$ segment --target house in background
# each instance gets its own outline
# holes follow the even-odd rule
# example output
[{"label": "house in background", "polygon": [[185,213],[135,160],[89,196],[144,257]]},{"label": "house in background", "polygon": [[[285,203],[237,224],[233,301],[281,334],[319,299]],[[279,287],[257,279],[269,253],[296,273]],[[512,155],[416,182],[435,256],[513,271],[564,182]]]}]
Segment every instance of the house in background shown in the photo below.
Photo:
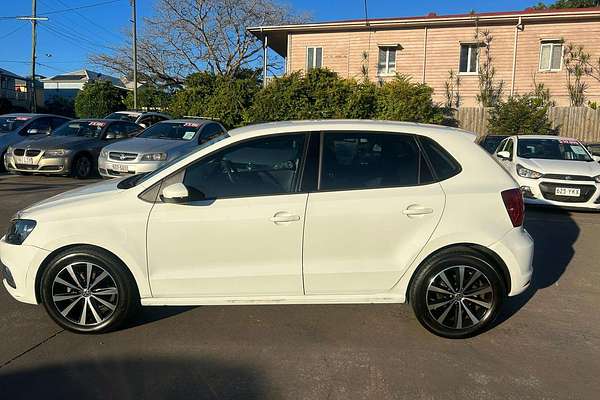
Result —
[{"label": "house in background", "polygon": [[[30,98],[31,79],[23,77],[4,69],[0,68],[0,98],[4,98],[8,100],[16,110],[24,111],[29,110],[31,105]],[[44,94],[42,84],[36,80],[36,101],[38,108],[44,106]]]},{"label": "house in background", "polygon": [[103,80],[111,82],[114,86],[127,90],[126,85],[119,79],[115,77],[84,69],[79,70],[46,78],[42,80],[44,87],[45,96],[48,100],[54,97],[62,97],[73,101],[77,94],[83,87],[85,83],[96,80]]},{"label": "house in background", "polygon": [[[496,79],[504,82],[504,96],[533,91],[535,83],[545,85],[558,105],[570,105],[563,55],[567,43],[581,45],[596,61],[600,56],[600,8],[583,9],[536,10],[440,16],[434,14],[418,17],[369,19],[289,25],[252,27],[247,29],[267,46],[285,59],[286,72],[306,71],[312,68],[326,67],[346,78],[362,79],[366,74],[371,81],[385,81],[393,78],[397,73],[408,75],[416,82],[423,82],[434,88],[434,100],[441,103],[445,101],[445,84],[452,69],[460,77],[460,92],[463,106],[477,106],[476,96],[479,92],[479,58],[483,55],[481,39],[475,39],[476,32],[489,31],[493,38],[489,47],[496,72]],[[583,81],[588,85],[587,100],[600,102],[600,82],[587,77]]]}]

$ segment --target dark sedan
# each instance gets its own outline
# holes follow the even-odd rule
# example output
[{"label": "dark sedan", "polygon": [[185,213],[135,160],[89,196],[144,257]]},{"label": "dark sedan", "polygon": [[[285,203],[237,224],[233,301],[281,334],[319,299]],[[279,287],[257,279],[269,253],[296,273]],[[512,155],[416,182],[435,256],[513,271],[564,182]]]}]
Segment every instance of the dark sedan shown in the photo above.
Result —
[{"label": "dark sedan", "polygon": [[97,160],[101,149],[105,146],[118,140],[125,139],[137,134],[144,128],[139,125],[127,121],[96,119],[72,120],[57,129],[47,136],[36,136],[8,148],[6,155],[6,165],[9,171],[15,173],[31,173],[69,175],[79,178],[87,178],[97,170]]}]

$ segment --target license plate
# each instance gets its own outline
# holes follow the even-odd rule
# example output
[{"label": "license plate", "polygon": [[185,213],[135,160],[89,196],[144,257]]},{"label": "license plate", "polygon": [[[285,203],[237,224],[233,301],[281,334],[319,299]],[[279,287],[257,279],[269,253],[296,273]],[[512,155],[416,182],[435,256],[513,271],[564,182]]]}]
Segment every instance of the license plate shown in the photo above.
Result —
[{"label": "license plate", "polygon": [[33,157],[26,157],[26,156],[22,158],[22,163],[26,165],[34,165],[35,163]]},{"label": "license plate", "polygon": [[112,170],[114,171],[121,172],[128,172],[128,165],[118,164],[113,164],[112,166]]},{"label": "license plate", "polygon": [[574,197],[579,197],[580,195],[580,189],[576,188],[565,188],[557,187],[555,190],[555,195],[565,196]]}]

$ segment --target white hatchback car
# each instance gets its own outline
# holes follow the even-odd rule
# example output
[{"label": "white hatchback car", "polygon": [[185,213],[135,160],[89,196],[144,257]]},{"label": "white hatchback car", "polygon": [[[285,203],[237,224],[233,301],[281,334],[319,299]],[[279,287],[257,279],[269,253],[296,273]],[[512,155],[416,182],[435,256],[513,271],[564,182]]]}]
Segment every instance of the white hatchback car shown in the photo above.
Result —
[{"label": "white hatchback car", "polygon": [[523,192],[525,203],[539,205],[555,206],[576,209],[600,210],[600,165],[593,157],[585,146],[575,139],[554,136],[529,135],[508,137],[500,143],[495,153],[500,162],[519,184]]},{"label": "white hatchback car", "polygon": [[474,142],[474,135],[452,128],[406,123],[375,121],[299,121],[255,125],[230,131],[200,146],[197,150],[172,161],[152,173],[104,182],[61,194],[18,212],[0,245],[5,287],[18,301],[44,305],[50,315],[61,327],[78,332],[101,332],[118,327],[140,305],[275,304],[318,303],[400,303],[409,301],[422,325],[438,335],[455,338],[473,335],[491,325],[505,297],[520,294],[528,286],[532,273],[533,241],[523,227],[523,200],[516,182]]}]

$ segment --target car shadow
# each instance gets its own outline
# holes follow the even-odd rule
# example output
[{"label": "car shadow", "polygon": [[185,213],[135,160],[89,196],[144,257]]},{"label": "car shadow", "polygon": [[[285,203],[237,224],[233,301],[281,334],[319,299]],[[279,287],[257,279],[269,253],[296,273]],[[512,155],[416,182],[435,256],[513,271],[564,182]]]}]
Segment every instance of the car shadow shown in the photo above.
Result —
[{"label": "car shadow", "polygon": [[148,324],[175,316],[193,309],[198,306],[147,306],[145,307],[141,307],[140,311],[124,325],[121,329],[127,329]]},{"label": "car shadow", "polygon": [[11,399],[140,399],[198,399],[262,399],[266,397],[262,374],[254,368],[234,362],[227,362],[211,359],[195,359],[184,356],[163,358],[138,356],[134,358],[91,359],[83,361],[58,363],[27,369],[0,370],[0,391],[2,398]]},{"label": "car shadow", "polygon": [[558,209],[528,206],[526,212],[525,227],[532,237],[535,243],[533,266],[533,274],[530,286],[520,295],[508,298],[499,316],[493,325],[497,326],[510,318],[529,302],[535,295],[538,290],[550,287],[560,280],[574,255],[573,245],[579,236],[580,229],[569,212]]}]

